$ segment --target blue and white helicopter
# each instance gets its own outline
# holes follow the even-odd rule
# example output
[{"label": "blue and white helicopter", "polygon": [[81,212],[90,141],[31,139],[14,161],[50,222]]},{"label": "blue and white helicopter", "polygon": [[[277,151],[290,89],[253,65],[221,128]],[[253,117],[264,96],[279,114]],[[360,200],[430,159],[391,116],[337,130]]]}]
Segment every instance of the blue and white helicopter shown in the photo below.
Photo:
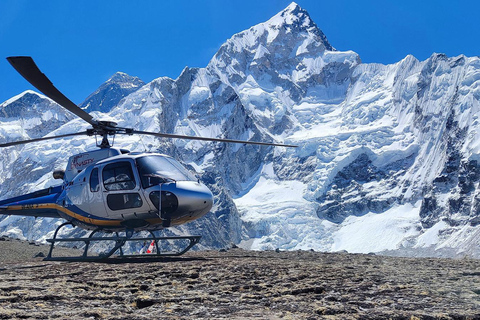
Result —
[{"label": "blue and white helicopter", "polygon": [[[7,58],[11,65],[29,82],[48,97],[80,118],[89,123],[92,127],[82,132],[4,143],[0,147],[7,147],[46,140],[84,135],[101,137],[101,143],[97,144],[99,149],[71,156],[68,161],[66,169],[54,172],[54,178],[63,180],[61,184],[47,189],[0,201],[0,214],[42,217],[61,218],[67,220],[57,228],[52,239],[47,239],[51,244],[50,251],[45,260],[74,260],[87,261],[105,259],[120,251],[120,257],[125,257],[122,248],[128,241],[152,241],[156,247],[156,256],[181,255],[197,244],[201,236],[169,237],[157,237],[152,231],[183,224],[201,217],[209,212],[213,204],[213,196],[210,190],[176,160],[169,156],[156,153],[131,153],[126,150],[111,147],[108,136],[141,134],[165,138],[173,138],[285,147],[296,147],[291,145],[272,143],[189,136],[141,131],[130,128],[119,127],[114,122],[97,120],[65,97],[39,69],[31,57],[19,56]],[[85,243],[83,255],[76,257],[51,257],[56,242],[79,242]],[[86,229],[93,230],[88,237],[70,238],[57,238],[58,231],[67,224]],[[158,241],[190,240],[185,249],[171,253],[159,252]],[[98,256],[88,256],[89,244],[94,241],[110,241],[115,244],[108,252]],[[134,232],[149,231],[150,237],[133,237]],[[93,237],[99,231],[115,234],[113,236]],[[120,236],[118,232],[124,232],[124,236]]]}]

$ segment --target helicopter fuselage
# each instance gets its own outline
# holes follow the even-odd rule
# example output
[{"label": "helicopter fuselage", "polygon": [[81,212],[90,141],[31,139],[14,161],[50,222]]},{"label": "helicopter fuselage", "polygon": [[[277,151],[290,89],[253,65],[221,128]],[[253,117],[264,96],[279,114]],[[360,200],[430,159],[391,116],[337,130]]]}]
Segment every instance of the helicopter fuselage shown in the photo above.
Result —
[{"label": "helicopter fuselage", "polygon": [[[182,224],[199,218],[209,212],[213,204],[213,196],[210,190],[177,161],[169,156],[151,153],[126,154],[119,153],[101,160],[85,161],[81,167],[77,161],[75,166],[71,165],[73,159],[80,159],[83,155],[71,157],[69,167],[79,171],[71,180],[66,178],[73,173],[66,172],[63,185],[45,190],[45,195],[39,194],[2,201],[1,206],[11,214],[13,210],[18,210],[17,214],[32,215],[46,216],[45,212],[56,211],[59,216],[84,229],[125,230],[155,230]],[[82,159],[95,159],[95,152],[102,153],[98,149]]]}]

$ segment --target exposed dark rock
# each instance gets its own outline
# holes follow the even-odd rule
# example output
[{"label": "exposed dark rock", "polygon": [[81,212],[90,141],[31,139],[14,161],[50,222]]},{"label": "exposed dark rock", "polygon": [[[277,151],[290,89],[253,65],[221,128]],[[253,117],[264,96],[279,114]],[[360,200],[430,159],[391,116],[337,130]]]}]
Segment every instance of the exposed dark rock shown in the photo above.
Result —
[{"label": "exposed dark rock", "polygon": [[437,206],[437,202],[435,198],[431,196],[427,196],[423,199],[419,214],[420,218],[421,218],[422,224],[425,228],[429,228],[438,222],[438,216],[435,220],[434,217],[438,215],[438,212],[440,212],[440,208]]},{"label": "exposed dark rock", "polygon": [[[444,126],[443,134],[441,138],[444,142],[443,147],[446,157],[442,172],[434,179],[432,184],[423,200],[420,212],[422,227],[429,228],[441,220],[447,221],[451,227],[460,223],[465,223],[465,218],[470,216],[472,220],[477,216],[478,200],[476,196],[476,186],[480,180],[480,168],[476,160],[466,159],[464,154],[461,150],[468,131],[468,127],[461,127],[456,117],[455,111],[453,107],[457,102],[458,96],[458,86],[454,94],[449,102],[452,107],[449,112],[446,120]],[[441,205],[437,202],[436,198],[441,198],[446,199],[446,205]],[[431,119],[424,120],[423,126],[431,126]]]},{"label": "exposed dark rock", "polygon": [[374,181],[383,183],[390,188],[396,186],[395,174],[406,170],[413,164],[414,156],[412,155],[389,164],[381,168],[376,167],[366,153],[362,153],[353,161],[336,174],[332,182],[329,189],[325,195],[317,199],[320,204],[316,212],[320,218],[324,218],[336,223],[341,223],[348,216],[353,215],[360,216],[368,212],[381,213],[387,210],[396,202],[400,202],[401,199],[392,197],[387,199],[380,199],[376,196],[369,195],[367,190],[363,186],[367,183]]}]

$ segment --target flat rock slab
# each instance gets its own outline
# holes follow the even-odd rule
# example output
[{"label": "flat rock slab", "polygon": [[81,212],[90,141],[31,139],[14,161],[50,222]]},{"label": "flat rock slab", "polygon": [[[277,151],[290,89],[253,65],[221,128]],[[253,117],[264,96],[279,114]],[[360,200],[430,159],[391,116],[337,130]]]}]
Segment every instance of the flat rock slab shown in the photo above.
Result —
[{"label": "flat rock slab", "polygon": [[471,259],[405,258],[341,253],[321,253],[306,251],[284,252],[256,252],[232,249],[225,252],[210,251],[190,252],[180,258],[116,263],[45,262],[34,259],[20,263],[0,263],[0,319],[65,319],[69,318],[112,319],[401,319],[480,319],[480,261]]}]

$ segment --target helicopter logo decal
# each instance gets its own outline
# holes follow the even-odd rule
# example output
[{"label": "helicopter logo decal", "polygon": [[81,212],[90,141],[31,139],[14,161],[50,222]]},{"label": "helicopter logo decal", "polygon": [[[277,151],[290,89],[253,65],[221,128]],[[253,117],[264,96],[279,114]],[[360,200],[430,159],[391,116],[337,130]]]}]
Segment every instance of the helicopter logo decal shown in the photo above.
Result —
[{"label": "helicopter logo decal", "polygon": [[[74,157],[71,164],[72,169],[82,169],[87,166],[93,163],[94,163],[94,158],[88,158],[91,155],[88,153],[84,154],[83,154],[75,156]],[[83,158],[87,158],[87,159],[83,159]]]}]

